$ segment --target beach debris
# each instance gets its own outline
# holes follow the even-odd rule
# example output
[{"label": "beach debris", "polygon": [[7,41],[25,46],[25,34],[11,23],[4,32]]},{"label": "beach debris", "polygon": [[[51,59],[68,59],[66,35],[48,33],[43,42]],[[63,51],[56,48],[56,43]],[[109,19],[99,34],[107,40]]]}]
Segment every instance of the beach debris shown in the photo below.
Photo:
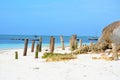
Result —
[{"label": "beach debris", "polygon": [[18,53],[19,52],[15,51],[15,59],[18,59]]},{"label": "beach debris", "polygon": [[93,60],[100,60],[113,61],[114,59],[114,57],[105,55],[102,55],[98,57],[92,57]]},{"label": "beach debris", "polygon": [[106,49],[108,50],[104,50],[106,51],[102,53],[98,56],[95,56],[91,58],[94,60],[103,60],[110,61],[114,60],[114,57],[113,57],[110,49]]},{"label": "beach debris", "polygon": [[24,49],[23,56],[26,56],[27,54],[28,43],[28,39],[25,39]]},{"label": "beach debris", "polygon": [[42,50],[42,37],[40,37],[39,42],[39,52],[43,51]]},{"label": "beach debris", "polygon": [[103,52],[107,49],[109,49],[105,46],[107,45],[101,45],[101,46],[97,44],[93,44],[93,43],[90,45],[84,45],[72,52],[75,54],[88,54],[90,52],[95,53],[99,53]]},{"label": "beach debris", "polygon": [[35,40],[32,40],[32,43],[31,52],[35,52],[34,51]]},{"label": "beach debris", "polygon": [[33,70],[39,70],[41,68],[37,67],[34,67]]},{"label": "beach debris", "polygon": [[54,51],[55,43],[55,39],[52,35],[50,38],[50,53],[53,53]]},{"label": "beach debris", "polygon": [[47,49],[45,49],[45,51],[50,51]]},{"label": "beach debris", "polygon": [[63,61],[67,60],[76,59],[77,58],[75,54],[71,54],[70,52],[70,54],[66,54],[56,53],[51,53],[53,54],[46,52],[45,52],[42,57],[44,59],[46,59],[46,62],[50,62],[59,61]]},{"label": "beach debris", "polygon": [[92,57],[93,61],[94,60],[100,59],[97,57]]},{"label": "beach debris", "polygon": [[105,57],[101,56],[103,57],[92,57],[93,60],[100,60],[113,61],[114,59],[114,57]]},{"label": "beach debris", "polygon": [[98,43],[104,43],[111,44],[112,48],[112,49],[114,60],[118,60],[119,59],[118,56],[118,52],[117,54],[118,47],[120,44],[120,21],[115,21],[117,22],[112,22],[114,23],[110,24],[103,29],[102,34],[98,41],[100,42]]},{"label": "beach debris", "polygon": [[89,52],[89,46],[85,46],[81,47],[79,50],[78,48],[78,53],[81,54],[81,53],[85,53]]},{"label": "beach debris", "polygon": [[61,34],[60,39],[62,46],[62,50],[65,50],[64,41],[64,39],[62,35]]}]

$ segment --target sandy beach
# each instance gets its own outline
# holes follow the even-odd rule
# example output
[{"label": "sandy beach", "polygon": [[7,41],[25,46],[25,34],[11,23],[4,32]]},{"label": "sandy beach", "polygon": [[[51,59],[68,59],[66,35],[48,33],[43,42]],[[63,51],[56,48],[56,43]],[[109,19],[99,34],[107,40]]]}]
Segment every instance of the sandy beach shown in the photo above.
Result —
[{"label": "sandy beach", "polygon": [[[0,80],[120,80],[120,0],[0,0]],[[27,50],[27,55],[26,53]]]},{"label": "sandy beach", "polygon": [[[39,53],[39,58],[37,59],[34,58],[34,53],[31,53],[29,48],[27,56],[23,56],[23,49],[19,49],[3,50],[0,51],[0,80],[119,80],[120,78],[120,71],[119,67],[120,65],[120,61],[112,61],[98,60],[94,60],[90,57],[96,56],[100,56],[100,54],[82,54],[77,56],[77,59],[67,61],[53,62],[45,62],[45,60],[41,58],[41,57],[45,51],[49,47],[44,47],[42,51],[42,52]],[[61,52],[63,53],[70,52],[68,46],[65,50],[61,50],[61,48],[57,48],[56,47],[55,52]],[[18,51],[19,55],[19,59],[15,60],[14,57],[15,51]]]}]

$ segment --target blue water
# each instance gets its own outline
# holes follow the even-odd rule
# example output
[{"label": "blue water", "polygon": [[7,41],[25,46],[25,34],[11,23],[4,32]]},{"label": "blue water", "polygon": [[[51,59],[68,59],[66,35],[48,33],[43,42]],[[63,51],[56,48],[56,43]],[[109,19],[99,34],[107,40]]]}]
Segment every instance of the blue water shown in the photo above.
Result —
[{"label": "blue water", "polygon": [[[32,41],[30,40],[34,39],[38,39],[40,36],[35,37],[34,35],[0,35],[0,49],[7,49],[11,48],[9,49],[14,48],[24,48],[24,40],[11,40],[14,39],[23,39],[27,38],[30,39],[28,46],[31,47],[31,45]],[[42,45],[45,46],[49,46],[50,38],[50,36],[42,36]],[[90,40],[89,42],[88,38],[92,37],[90,36],[79,36],[76,38],[84,40],[82,41],[84,42],[82,43],[89,44]],[[60,39],[60,37],[58,36],[54,36],[55,38],[55,46],[61,46]],[[70,36],[64,36],[64,38],[65,46],[69,46],[69,44]],[[36,41],[36,45],[38,42],[39,41]],[[96,42],[95,40],[94,42]]]}]

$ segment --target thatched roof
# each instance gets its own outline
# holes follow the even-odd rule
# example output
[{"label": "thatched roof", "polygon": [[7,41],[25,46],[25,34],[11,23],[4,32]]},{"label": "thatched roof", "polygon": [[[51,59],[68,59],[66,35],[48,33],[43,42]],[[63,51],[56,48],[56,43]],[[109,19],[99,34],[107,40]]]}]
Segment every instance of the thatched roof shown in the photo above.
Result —
[{"label": "thatched roof", "polygon": [[[108,43],[111,43],[112,41],[111,36],[115,36],[113,35],[112,35],[114,30],[118,28],[119,26],[120,28],[120,21],[115,21],[117,22],[112,22],[114,23],[110,24],[103,29],[102,34],[103,39]],[[119,33],[118,35],[120,35]]]}]

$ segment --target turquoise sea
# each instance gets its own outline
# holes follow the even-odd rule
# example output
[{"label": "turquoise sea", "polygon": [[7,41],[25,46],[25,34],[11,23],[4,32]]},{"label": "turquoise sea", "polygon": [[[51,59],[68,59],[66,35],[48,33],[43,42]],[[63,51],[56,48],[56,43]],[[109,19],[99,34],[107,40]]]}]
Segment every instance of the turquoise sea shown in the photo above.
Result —
[{"label": "turquoise sea", "polygon": [[[50,36],[45,36],[41,35],[43,36],[40,35],[0,35],[0,49],[7,49],[20,48],[24,48],[24,40],[22,40],[28,38],[29,39],[29,43],[28,46],[31,47],[32,39],[39,39],[40,36],[42,37],[42,45],[45,46],[49,46],[50,38]],[[77,36],[77,39],[82,39],[84,44],[89,44],[90,41],[88,40],[90,37],[94,37],[92,36]],[[61,46],[60,40],[60,36],[54,36],[55,38],[55,46]],[[69,46],[69,41],[71,36],[63,36],[64,38],[65,46]],[[96,43],[98,41],[92,41]],[[36,45],[38,42],[39,41],[36,41]]]}]

